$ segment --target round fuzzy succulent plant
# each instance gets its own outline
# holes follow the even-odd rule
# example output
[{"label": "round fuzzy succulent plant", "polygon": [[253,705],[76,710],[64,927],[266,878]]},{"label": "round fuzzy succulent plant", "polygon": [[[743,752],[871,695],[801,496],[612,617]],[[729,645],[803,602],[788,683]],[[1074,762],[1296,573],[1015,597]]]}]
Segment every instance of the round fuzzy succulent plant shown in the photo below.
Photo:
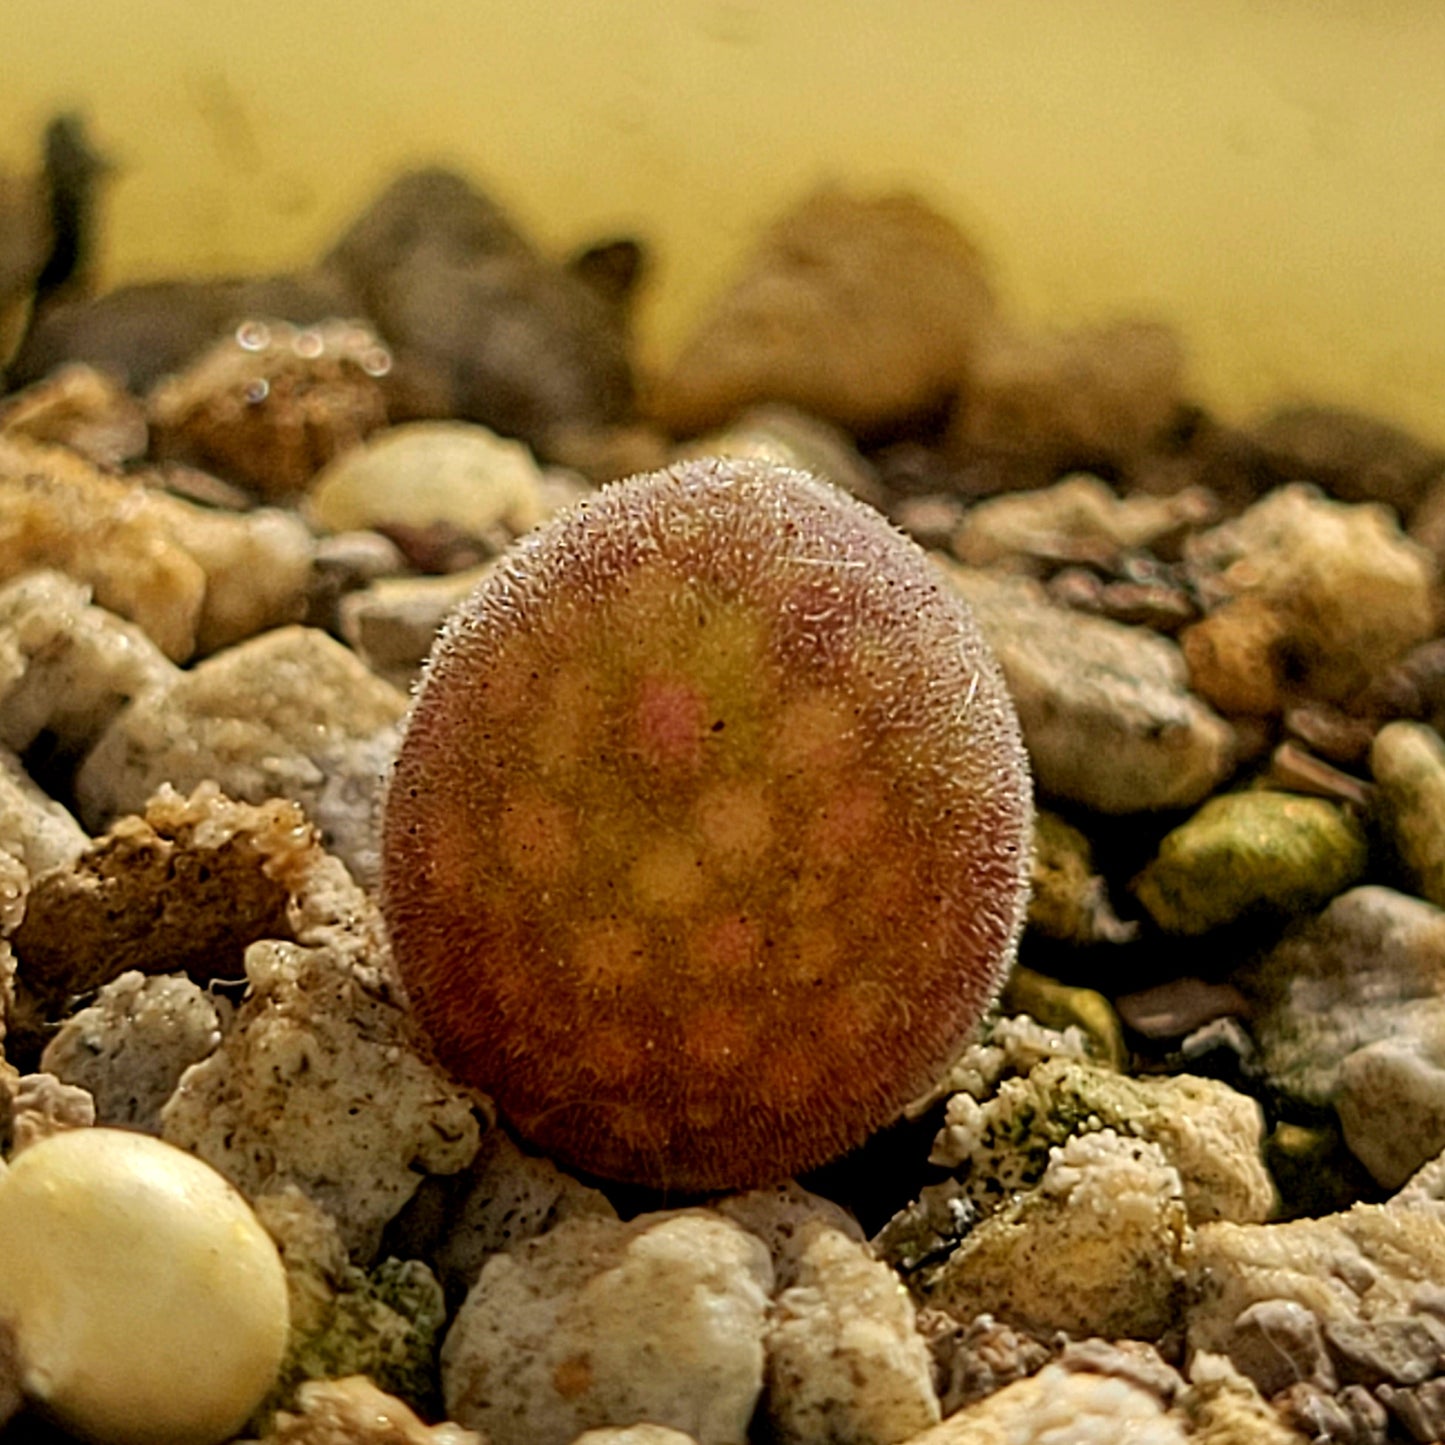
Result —
[{"label": "round fuzzy succulent plant", "polygon": [[1009,968],[1025,908],[1032,804],[1026,760],[1002,678],[968,611],[918,549],[869,508],[809,475],[761,462],[703,459],[612,485],[526,539],[493,570],[444,628],[427,666],[386,797],[382,900],[403,981],[440,1059],[460,1079],[488,1093],[521,1135],[563,1162],[606,1177],[684,1191],[749,1186],[818,1165],[861,1142],[934,1081],[966,1041]]}]

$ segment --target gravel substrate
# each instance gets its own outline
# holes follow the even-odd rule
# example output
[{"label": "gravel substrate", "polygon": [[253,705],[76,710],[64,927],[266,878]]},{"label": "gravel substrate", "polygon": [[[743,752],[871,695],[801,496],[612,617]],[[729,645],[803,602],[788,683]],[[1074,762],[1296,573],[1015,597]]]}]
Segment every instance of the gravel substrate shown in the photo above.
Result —
[{"label": "gravel substrate", "polygon": [[[1431,1442],[1445,1434],[1445,454],[1374,417],[1299,405],[1231,426],[1194,401],[1182,339],[1152,320],[1040,335],[1008,315],[972,242],[918,197],[815,193],[777,220],[667,368],[635,374],[628,315],[647,249],[618,237],[559,261],[460,177],[430,170],[399,178],[312,269],[221,284],[182,280],[38,304],[0,400],[0,956],[5,994],[0,1124],[0,1396],[9,1438],[385,1445],[990,1445],[994,1442]],[[800,1179],[700,1125],[685,1177],[761,1188],[667,1189],[668,1153],[624,1183],[563,1168],[541,1148],[549,1123],[510,1115],[436,1062],[459,1056],[411,1013],[379,901],[387,846],[378,811],[423,663],[444,620],[539,525],[621,476],[715,456],[807,471],[884,516],[925,550],[922,591],[968,607],[1011,698],[1034,786],[1031,899],[1013,973],[960,1055],[894,1123]],[[778,967],[776,995],[816,965],[818,996],[858,1027],[823,1044],[797,1004],[796,1069],[775,1048],[750,1068],[759,1111],[815,1064],[837,1097],[789,1104],[788,1148],[805,1160],[837,1154],[835,1115],[896,1057],[822,964],[824,937],[874,937],[898,895],[899,979],[886,993],[891,1038],[934,1047],[937,911],[972,906],[903,876],[898,830],[852,851],[848,893]],[[48,1140],[106,1126],[156,1137],[211,1166],[188,1220],[239,1210],[248,1243],[198,1253],[125,1244],[130,1164],[47,1163]],[[601,1161],[661,1080],[705,1120],[710,1065],[619,1046],[600,1015],[555,1048],[633,1072],[573,1099],[558,1157]],[[788,838],[868,788],[873,755],[846,750],[867,728],[787,697],[756,754],[822,780]],[[487,824],[407,855],[443,897],[481,898],[491,858],[535,857],[558,839],[537,804],[521,824]],[[512,708],[503,657],[487,707],[548,759],[566,752],[547,727],[591,705],[572,674],[522,677]],[[693,891],[644,850],[617,875],[675,911],[666,936],[684,951],[706,932]],[[772,833],[739,790],[716,826],[738,849]],[[155,1391],[153,1319],[198,1343]],[[646,766],[675,766],[673,712],[662,712]],[[544,1002],[549,955],[504,996]],[[618,641],[579,611],[575,628],[600,658]],[[284,1270],[286,1308],[242,1270]],[[592,940],[597,970],[614,968],[617,930]],[[216,1311],[246,1308],[255,1327],[215,1330]],[[444,774],[466,806],[471,753]],[[639,996],[671,975],[649,957]],[[525,1066],[511,1035],[491,1053]]]}]

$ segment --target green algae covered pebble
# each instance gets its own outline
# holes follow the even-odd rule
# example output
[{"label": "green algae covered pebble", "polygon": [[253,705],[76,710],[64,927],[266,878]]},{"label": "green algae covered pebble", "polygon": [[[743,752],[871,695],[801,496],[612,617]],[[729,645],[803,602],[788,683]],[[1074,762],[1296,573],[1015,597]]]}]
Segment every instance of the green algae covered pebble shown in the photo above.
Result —
[{"label": "green algae covered pebble", "polygon": [[1205,804],[1190,819],[1165,837],[1156,856],[1133,883],[1134,893],[1160,927],[1169,933],[1197,935],[1261,912],[1313,912],[1359,879],[1368,861],[1364,829],[1350,814],[1324,799],[1260,790],[1218,796]]}]

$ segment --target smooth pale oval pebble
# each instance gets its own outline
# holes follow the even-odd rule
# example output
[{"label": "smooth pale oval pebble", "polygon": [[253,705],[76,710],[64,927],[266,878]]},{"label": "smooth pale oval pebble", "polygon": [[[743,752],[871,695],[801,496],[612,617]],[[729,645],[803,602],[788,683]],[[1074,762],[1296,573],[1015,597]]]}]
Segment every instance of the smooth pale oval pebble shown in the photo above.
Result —
[{"label": "smooth pale oval pebble", "polygon": [[67,1429],[104,1445],[213,1445],[236,1434],[270,1387],[282,1357],[289,1325],[286,1280],[277,1250],[243,1197],[203,1161],[151,1136],[116,1129],[86,1128],[53,1135],[20,1153],[0,1179],[0,1316],[14,1333],[23,1391]]}]

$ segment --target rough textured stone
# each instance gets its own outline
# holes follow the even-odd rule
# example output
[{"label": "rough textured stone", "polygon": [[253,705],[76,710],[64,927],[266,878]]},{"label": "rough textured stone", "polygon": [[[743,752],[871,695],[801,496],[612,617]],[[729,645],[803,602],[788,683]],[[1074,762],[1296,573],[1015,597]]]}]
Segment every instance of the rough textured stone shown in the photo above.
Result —
[{"label": "rough textured stone", "polygon": [[[770,461],[824,478],[882,511],[889,500],[871,463],[862,456],[845,430],[788,405],[772,402],[749,408],[724,429],[699,437],[677,450],[674,460],[683,457],[725,456]],[[634,470],[659,469],[645,466]]]},{"label": "rough textured stone", "polygon": [[454,1175],[427,1179],[390,1236],[393,1247],[430,1259],[454,1304],[473,1286],[487,1258],[498,1252],[515,1252],[567,1219],[578,1217],[616,1218],[616,1211],[603,1193],[578,1181],[547,1159],[523,1152],[499,1126],[485,1131],[478,1151],[468,1168]]},{"label": "rough textured stone", "polygon": [[455,173],[430,167],[397,177],[350,226],[322,263],[327,275],[340,275],[362,311],[376,322],[393,354],[387,397],[393,416],[458,416],[537,444],[562,426],[593,426],[621,418],[633,400],[628,344],[631,293],[646,261],[642,246],[626,239],[588,247],[560,265],[543,256],[499,206]]},{"label": "rough textured stone", "polygon": [[1349,813],[1324,799],[1260,789],[1215,796],[1161,842],[1158,853],[1134,882],[1133,890],[1158,925],[1167,932],[1198,935],[1256,913],[1303,914],[1313,912],[1359,879],[1366,869],[1368,850],[1364,829]]},{"label": "rough textured stone", "polygon": [[1353,1051],[1342,1060],[1335,1104],[1346,1144],[1380,1185],[1393,1189],[1403,1185],[1420,1167],[1445,1149],[1445,1029],[1415,1028],[1399,1037],[1382,1039]]},{"label": "rough textured stone", "polygon": [[624,1427],[600,1427],[586,1431],[579,1435],[573,1445],[696,1445],[693,1437],[670,1427],[644,1423]]},{"label": "rough textured stone", "polygon": [[1176,1415],[1186,1423],[1193,1445],[1305,1445],[1312,1439],[1336,1440],[1336,1436],[1305,1436],[1285,1422],[1248,1377],[1235,1370],[1227,1359],[1200,1352],[1191,1361],[1190,1384],[1180,1400]]},{"label": "rough textured stone", "polygon": [[763,1383],[765,1312],[773,1274],[763,1243],[718,1216],[696,1211],[682,1214],[643,1216],[628,1226],[601,1219],[570,1219],[517,1252],[491,1258],[452,1324],[442,1349],[443,1391],[450,1416],[485,1433],[494,1445],[567,1445],[586,1428],[646,1421],[683,1430],[702,1445],[738,1445],[744,1438]]},{"label": "rough textured stone", "polygon": [[918,1118],[935,1104],[963,1091],[979,1099],[987,1098],[1009,1075],[1025,1075],[1047,1059],[1061,1059],[1082,1062],[1091,1061],[1090,1041],[1078,1026],[1061,1029],[1047,1027],[1027,1014],[1002,1015],[986,1022],[980,1038],[965,1048],[935,1086],[908,1107],[907,1118]]},{"label": "rough textured stone", "polygon": [[1311,481],[1342,502],[1385,502],[1407,517],[1430,483],[1445,470],[1445,456],[1397,427],[1374,416],[1340,407],[1313,405],[1292,405],[1273,412],[1253,430],[1270,470],[1281,481]]},{"label": "rough textured stone", "polygon": [[1191,1351],[1226,1353],[1241,1372],[1259,1370],[1261,1389],[1279,1378],[1279,1358],[1262,1357],[1242,1316],[1268,1302],[1290,1302],[1314,1318],[1340,1383],[1417,1385],[1437,1375],[1445,1334],[1439,1284],[1445,1264],[1445,1215],[1436,1204],[1393,1204],[1358,1205],[1343,1214],[1267,1225],[1209,1224],[1197,1229],[1189,1273],[1188,1343]]},{"label": "rough textured stone", "polygon": [[425,1173],[448,1173],[464,1168],[477,1150],[478,1127],[469,1101],[417,1053],[408,1017],[394,991],[379,918],[369,898],[345,878],[344,870],[324,859],[313,867],[291,903],[295,942],[263,941],[249,947],[245,960],[249,991],[219,1049],[187,1072],[162,1113],[162,1136],[207,1160],[251,1198],[292,1182],[335,1216],[348,1248],[362,1260],[374,1253],[382,1228],[408,1200]]},{"label": "rough textured stone", "polygon": [[1178,1371],[1164,1360],[1157,1347],[1151,1342],[1131,1339],[1113,1340],[1094,1337],[1083,1340],[1055,1340],[1058,1364],[1071,1371],[1117,1378],[1136,1385],[1152,1394],[1164,1405],[1172,1404],[1184,1387],[1184,1382]]},{"label": "rough textured stone", "polygon": [[1063,1445],[1121,1445],[1186,1445],[1186,1432],[1180,1423],[1169,1417],[1154,1395],[1122,1379],[1069,1371],[1058,1365],[1049,1365],[1035,1375],[1014,1383],[913,1438],[911,1445]]},{"label": "rough textured stone", "polygon": [[76,779],[76,792],[83,818],[96,829],[118,814],[139,811],[164,781],[184,791],[212,779],[230,796],[252,802],[282,796],[300,804],[334,850],[361,877],[372,877],[376,867],[373,813],[377,788],[395,747],[395,727],[405,710],[406,696],[377,677],[341,644],[313,629],[286,626],[207,659],[166,686],[143,695],[118,716],[90,754]]},{"label": "rough textured stone", "polygon": [[54,1134],[71,1129],[92,1127],[96,1121],[94,1101],[83,1087],[63,1082],[47,1072],[33,1073],[14,1078],[13,1071],[7,1083],[14,1088],[9,1102],[11,1146],[12,1156]]},{"label": "rough textured stone", "polygon": [[0,438],[0,578],[43,567],[55,568],[92,588],[96,603],[138,625],[167,657],[179,662],[300,616],[314,545],[299,519],[273,510],[235,516],[198,507],[136,481],[107,476],[66,450]]},{"label": "rough textured stone", "polygon": [[1263,1300],[1244,1309],[1233,1322],[1228,1343],[1228,1356],[1265,1395],[1271,1396],[1303,1381],[1332,1394],[1338,1387],[1338,1380],[1315,1315],[1293,1299]]},{"label": "rough textured stone", "polygon": [[764,1242],[770,1250],[778,1289],[794,1285],[803,1255],[817,1230],[825,1227],[861,1245],[865,1236],[856,1218],[843,1207],[805,1189],[792,1179],[777,1185],[724,1196],[713,1205],[717,1212]]},{"label": "rough textured stone", "polygon": [[0,432],[38,443],[63,445],[101,467],[117,469],[146,452],[148,440],[144,410],[139,402],[107,374],[78,362],[57,368],[52,374],[6,398],[0,408]]},{"label": "rough textured stone", "polygon": [[1041,792],[1113,814],[1189,805],[1209,794],[1234,767],[1234,729],[1188,692],[1183,658],[1175,644],[1149,631],[1079,614],[1050,604],[1037,584],[950,565],[945,571],[971,606],[1003,669]]},{"label": "rough textured stone", "polygon": [[192,360],[184,370],[162,379],[147,398],[153,450],[164,459],[179,458],[229,478],[267,498],[283,501],[303,491],[315,473],[337,454],[386,424],[386,403],[381,378],[390,370],[391,358],[374,333],[363,323],[330,320],[307,328],[260,318],[246,321]]},{"label": "rough textured stone", "polygon": [[0,745],[0,933],[10,935],[21,920],[31,880],[51,870],[73,864],[90,841],[68,811],[36,785],[15,756]]},{"label": "rough textured stone", "polygon": [[1074,1029],[1085,1036],[1091,1056],[1112,1068],[1121,1070],[1127,1067],[1129,1055],[1120,1020],[1108,998],[1096,990],[1064,984],[1030,969],[1015,965],[1002,995],[1005,1009],[1026,1014],[1049,1028],[1063,1031]]},{"label": "rough textured stone", "polygon": [[51,734],[64,751],[77,753],[90,745],[126,703],[145,692],[166,687],[178,673],[142,629],[91,603],[89,588],[60,572],[40,569],[0,586],[0,743],[18,752],[26,750],[43,732]]},{"label": "rough textured stone", "polygon": [[1376,783],[1381,812],[1397,852],[1421,895],[1438,906],[1445,907],[1445,743],[1433,728],[1416,722],[1398,721],[1387,724],[1376,734],[1370,750],[1370,769]]},{"label": "rough textured stone", "polygon": [[933,1354],[935,1382],[944,1418],[1043,1368],[1050,1360],[1053,1352],[1026,1333],[1018,1331],[984,1313],[964,1324],[944,1310],[924,1309],[918,1312],[918,1327]]},{"label": "rough textured stone", "polygon": [[90,1005],[67,1018],[49,1042],[41,1056],[41,1067],[63,1081],[85,1088],[94,1099],[97,1123],[160,1134],[160,1110],[173,1093],[185,1069],[209,1055],[221,1041],[221,1015],[211,996],[189,979],[163,975],[151,977],[130,970],[103,987]]},{"label": "rough textured stone", "polygon": [[1319,916],[1301,923],[1259,963],[1235,978],[1253,1002],[1253,1031],[1260,1049],[1260,1060],[1273,1088],[1302,1104],[1319,1109],[1332,1105],[1338,1094],[1341,1064],[1352,1051],[1381,1040],[1419,1039],[1425,1057],[1438,1057],[1438,1041],[1445,1041],[1445,912],[1424,901],[1380,886],[1366,884],[1338,896]]},{"label": "rough textured stone", "polygon": [[941,1411],[931,1382],[928,1351],[916,1327],[914,1306],[893,1271],[870,1255],[865,1246],[820,1221],[805,1227],[792,1282],[776,1299],[767,1338],[767,1412],[773,1439],[795,1445],[827,1440],[842,1445],[897,1445],[939,1420]]},{"label": "rough textured stone", "polygon": [[951,223],[908,194],[865,200],[824,189],[776,221],[657,385],[651,408],[663,424],[684,435],[722,424],[755,402],[784,401],[862,434],[933,408],[955,393],[993,316],[993,302],[979,255]]},{"label": "rough textured stone", "polygon": [[299,621],[304,613],[316,547],[310,531],[295,514],[274,508],[260,508],[240,514],[192,505],[157,495],[151,505],[162,509],[172,535],[202,567],[207,583],[195,638],[195,651],[204,656],[276,627]]},{"label": "rough textured stone", "polygon": [[1435,563],[1429,552],[1403,535],[1392,513],[1375,504],[1350,505],[1329,501],[1308,485],[1279,486],[1240,517],[1193,538],[1186,554],[1195,576],[1214,602],[1210,613],[1180,638],[1194,688],[1223,711],[1268,714],[1281,711],[1294,692],[1345,703],[1400,656],[1433,634]]},{"label": "rough textured stone", "polygon": [[40,566],[59,569],[92,589],[98,603],[139,626],[170,659],[181,662],[193,653],[207,583],[201,565],[174,538],[143,483],[104,475],[71,452],[0,437],[0,578],[8,579]]},{"label": "rough textured stone", "polygon": [[1063,1330],[1072,1334],[1155,1338],[1171,1325],[1183,1295],[1189,1228],[1178,1174],[1155,1143],[1124,1138],[1111,1129],[1072,1138],[1054,1151],[1039,1183],[982,1220],[940,1265],[917,1272],[911,1283],[921,1302],[966,1317],[985,1311],[1038,1335]]},{"label": "rough textured stone", "polygon": [[1092,848],[1086,835],[1049,811],[1036,812],[1033,840],[1032,887],[1028,918],[1029,927],[1051,938],[1081,945],[1128,942],[1134,935],[1138,925],[1124,923],[1116,915],[1110,903],[1104,879],[1095,871]]},{"label": "rough textured stone", "polygon": [[1263,1117],[1257,1102],[1220,1082],[1187,1075],[1134,1079],[1092,1064],[1052,1058],[1039,1064],[1025,1076],[1004,1079],[991,1095],[955,1094],[948,1103],[944,1126],[935,1143],[931,1161],[955,1170],[980,1203],[1036,1184],[1053,1165],[1054,1151],[1072,1137],[1104,1129],[1155,1143],[1178,1173],[1191,1222],[1223,1219],[1256,1222],[1269,1218],[1276,1197],[1261,1155]]},{"label": "rough textured stone", "polygon": [[260,807],[234,804],[209,783],[186,800],[164,785],[142,816],[124,817],[67,869],[54,870],[36,880],[14,940],[23,986],[38,999],[51,1002],[95,989],[130,969],[148,973],[188,972],[203,982],[217,976],[240,977],[244,946],[259,938],[288,936],[286,867],[290,859],[316,843],[298,808],[278,800]]}]

